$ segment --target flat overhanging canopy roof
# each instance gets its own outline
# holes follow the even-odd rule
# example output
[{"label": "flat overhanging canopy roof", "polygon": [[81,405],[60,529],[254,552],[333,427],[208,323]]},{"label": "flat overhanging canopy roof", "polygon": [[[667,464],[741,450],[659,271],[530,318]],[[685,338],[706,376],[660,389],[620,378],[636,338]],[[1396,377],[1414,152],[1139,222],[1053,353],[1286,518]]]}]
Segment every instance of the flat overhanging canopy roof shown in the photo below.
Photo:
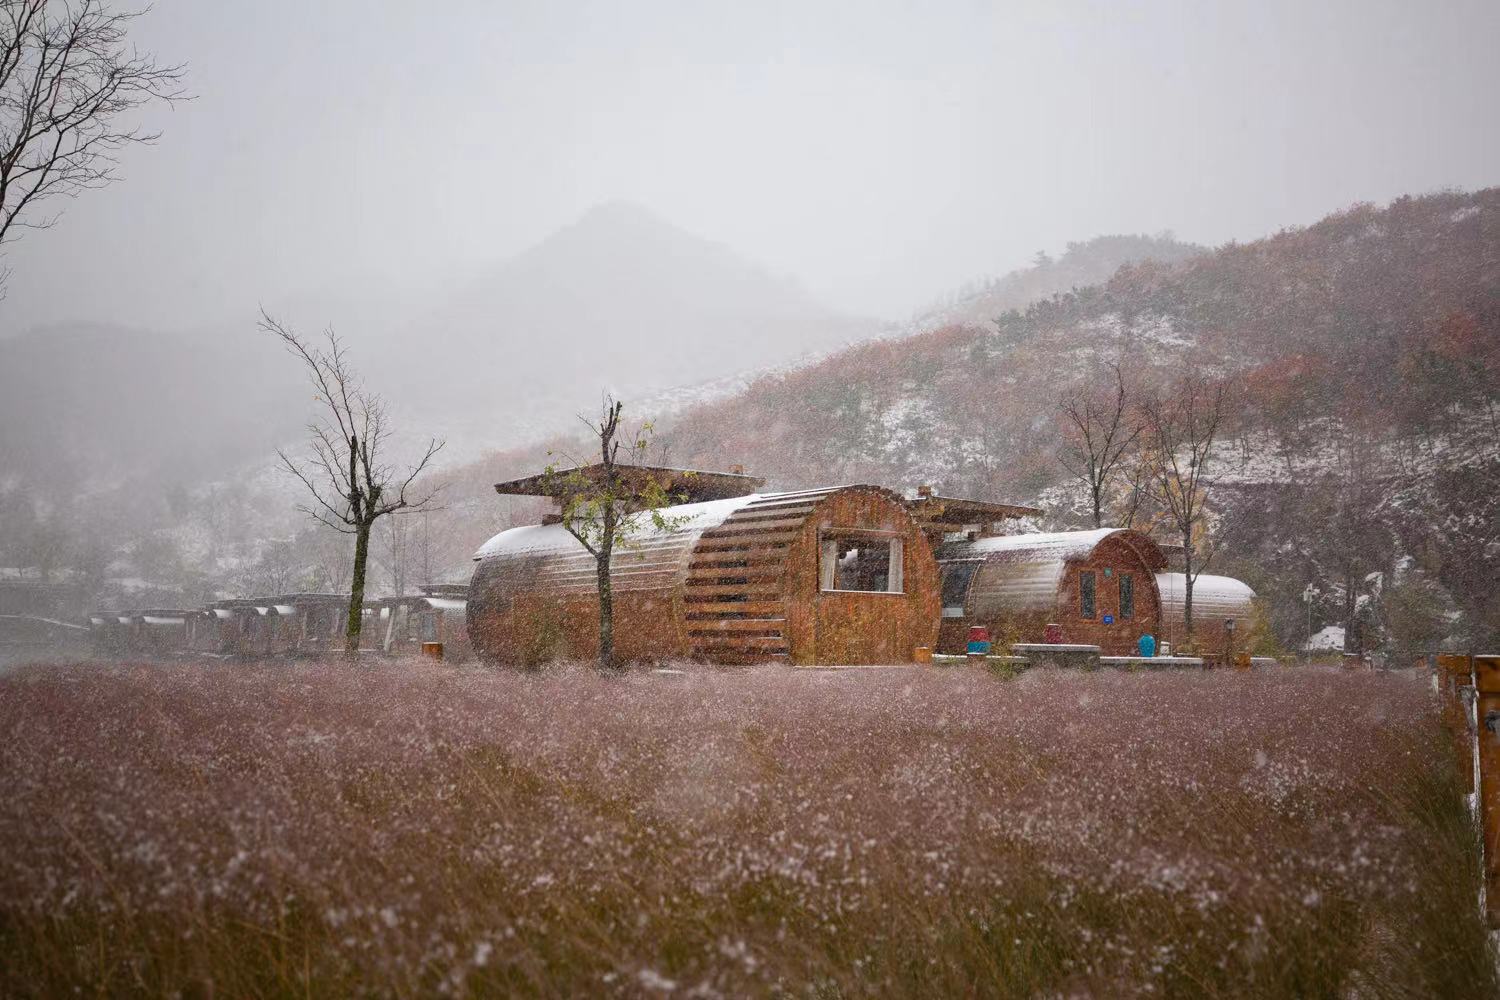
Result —
[{"label": "flat overhanging canopy roof", "polygon": [[277,603],[299,605],[346,604],[351,600],[348,594],[311,593],[300,592],[291,594],[280,595],[275,598]]},{"label": "flat overhanging canopy roof", "polygon": [[[740,473],[629,465],[616,466],[616,472],[630,494],[641,494],[653,483],[667,492],[676,504],[748,496],[764,486],[765,479]],[[558,470],[550,475],[543,473],[494,485],[496,492],[502,495],[547,497],[561,499],[577,491],[576,478],[581,477],[591,482],[598,482],[604,477],[604,465],[594,465]]]},{"label": "flat overhanging canopy roof", "polygon": [[981,523],[1010,518],[1019,518],[1041,514],[1041,510],[1035,507],[967,498],[947,497],[933,494],[921,496],[905,501],[909,512],[920,522],[951,524],[964,524]]}]

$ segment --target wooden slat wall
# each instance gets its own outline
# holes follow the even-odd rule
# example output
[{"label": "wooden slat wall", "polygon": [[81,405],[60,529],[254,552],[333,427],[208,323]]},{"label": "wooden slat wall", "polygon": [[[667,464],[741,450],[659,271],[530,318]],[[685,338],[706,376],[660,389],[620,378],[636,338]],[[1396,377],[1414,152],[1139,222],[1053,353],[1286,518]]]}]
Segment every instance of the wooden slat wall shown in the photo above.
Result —
[{"label": "wooden slat wall", "polygon": [[728,517],[720,526],[703,532],[689,561],[682,597],[690,653],[696,658],[720,662],[748,662],[788,658],[791,652],[787,632],[786,582],[789,575],[787,554],[819,502],[833,489],[763,496]]}]

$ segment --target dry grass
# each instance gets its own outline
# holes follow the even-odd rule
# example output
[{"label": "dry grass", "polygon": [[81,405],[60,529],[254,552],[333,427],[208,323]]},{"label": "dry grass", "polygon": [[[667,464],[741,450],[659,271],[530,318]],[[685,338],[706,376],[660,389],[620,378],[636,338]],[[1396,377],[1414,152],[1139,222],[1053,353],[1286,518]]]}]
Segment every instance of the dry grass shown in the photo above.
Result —
[{"label": "dry grass", "polygon": [[1312,670],[1270,674],[1028,675],[1011,682],[966,669],[804,672],[782,668],[600,678],[575,669],[534,676],[412,665],[368,668],[209,665],[37,668],[0,677],[0,995],[73,993],[223,995],[864,995],[1385,997],[1493,995],[1497,983],[1475,904],[1476,842],[1427,690],[1416,677]]}]

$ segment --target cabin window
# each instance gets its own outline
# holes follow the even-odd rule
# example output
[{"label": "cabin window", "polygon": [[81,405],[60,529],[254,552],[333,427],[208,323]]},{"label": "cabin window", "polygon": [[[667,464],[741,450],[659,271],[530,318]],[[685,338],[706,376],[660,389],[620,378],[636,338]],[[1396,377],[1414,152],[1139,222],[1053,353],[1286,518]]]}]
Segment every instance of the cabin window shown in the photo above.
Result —
[{"label": "cabin window", "polygon": [[1080,575],[1079,585],[1080,599],[1080,609],[1082,617],[1090,619],[1094,618],[1096,613],[1096,575],[1094,571],[1083,571]]},{"label": "cabin window", "polygon": [[1134,612],[1134,590],[1132,574],[1124,573],[1119,576],[1119,617],[1123,619],[1133,618]]},{"label": "cabin window", "polygon": [[942,618],[958,618],[964,616],[969,586],[980,564],[976,561],[944,563],[941,568],[942,580]]},{"label": "cabin window", "polygon": [[436,642],[438,638],[437,616],[436,612],[428,611],[420,614],[420,636],[422,642]]},{"label": "cabin window", "polygon": [[902,569],[902,538],[856,533],[823,536],[820,555],[820,590],[827,591],[901,593],[903,588]]}]

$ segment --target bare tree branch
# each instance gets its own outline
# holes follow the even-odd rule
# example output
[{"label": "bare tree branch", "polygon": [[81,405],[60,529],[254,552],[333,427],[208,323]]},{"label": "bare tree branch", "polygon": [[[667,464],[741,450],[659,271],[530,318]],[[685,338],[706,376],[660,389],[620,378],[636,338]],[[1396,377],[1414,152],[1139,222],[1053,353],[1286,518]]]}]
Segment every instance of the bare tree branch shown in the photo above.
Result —
[{"label": "bare tree branch", "polygon": [[347,348],[330,325],[323,333],[324,346],[314,346],[262,309],[258,328],[274,336],[303,364],[323,415],[309,425],[309,457],[300,463],[283,452],[277,452],[285,469],[306,488],[314,503],[297,508],[319,523],[355,537],[355,550],[346,633],[346,652],[357,655],[371,530],[379,518],[391,515],[437,509],[435,503],[441,484],[414,497],[411,489],[430,467],[444,443],[432,438],[419,460],[400,473],[381,459],[381,447],[388,437],[384,399],[366,390],[349,362]]},{"label": "bare tree branch", "polygon": [[1231,383],[1227,381],[1210,381],[1194,374],[1181,379],[1172,389],[1144,400],[1142,409],[1155,453],[1153,498],[1167,514],[1183,545],[1185,585],[1185,627],[1190,640],[1193,633],[1193,585],[1212,555],[1212,548],[1204,548],[1204,560],[1197,560],[1198,548],[1206,543],[1201,537],[1207,497],[1207,472],[1214,445],[1229,410]]},{"label": "bare tree branch", "polygon": [[127,29],[143,12],[111,12],[101,0],[67,3],[45,0],[0,0],[0,245],[14,241],[22,231],[49,228],[59,215],[37,215],[35,210],[53,196],[74,197],[82,191],[103,186],[115,179],[119,151],[129,145],[154,143],[160,135],[125,120],[134,112],[149,104],[189,99],[183,87],[184,65],[162,63],[127,44]]},{"label": "bare tree branch", "polygon": [[1058,403],[1066,421],[1063,450],[1059,457],[1065,469],[1084,484],[1089,491],[1095,528],[1103,525],[1103,509],[1110,484],[1120,472],[1126,457],[1143,431],[1143,424],[1131,418],[1132,410],[1122,370],[1118,364],[1110,364],[1114,379],[1114,391],[1107,401],[1087,392],[1082,399],[1066,398]]}]

